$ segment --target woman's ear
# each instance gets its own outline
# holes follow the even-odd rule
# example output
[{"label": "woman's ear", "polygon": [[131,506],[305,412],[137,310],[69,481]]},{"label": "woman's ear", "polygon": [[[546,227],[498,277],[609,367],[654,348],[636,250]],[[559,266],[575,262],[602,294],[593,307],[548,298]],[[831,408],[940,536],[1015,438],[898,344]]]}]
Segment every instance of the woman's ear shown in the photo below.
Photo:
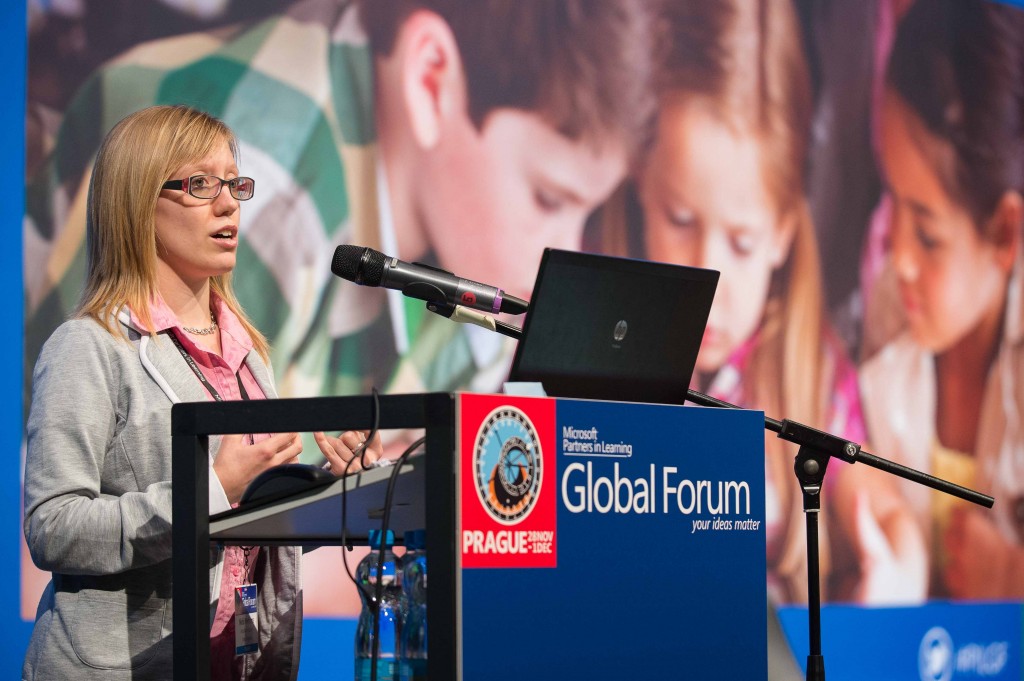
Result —
[{"label": "woman's ear", "polygon": [[989,240],[995,247],[997,264],[1004,272],[1009,273],[1013,268],[1018,256],[1024,228],[1024,202],[1020,193],[1014,190],[1007,190],[1000,198],[986,232]]},{"label": "woman's ear", "polygon": [[445,123],[450,116],[464,112],[466,99],[464,74],[455,37],[446,21],[438,14],[425,10],[419,10],[412,13],[403,23],[399,31],[396,48],[399,60],[402,100],[414,139],[423,148],[433,148],[441,137]]}]

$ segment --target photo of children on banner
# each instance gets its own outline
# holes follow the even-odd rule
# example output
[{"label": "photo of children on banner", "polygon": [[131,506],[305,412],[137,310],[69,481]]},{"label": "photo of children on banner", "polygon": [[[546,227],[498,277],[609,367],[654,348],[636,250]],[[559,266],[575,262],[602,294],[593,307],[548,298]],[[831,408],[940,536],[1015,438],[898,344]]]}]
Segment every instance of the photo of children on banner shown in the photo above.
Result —
[{"label": "photo of children on banner", "polygon": [[[246,172],[260,180],[240,228],[233,288],[254,325],[266,334],[281,396],[499,389],[512,357],[510,340],[425,313],[423,302],[337,280],[328,267],[336,245],[359,244],[405,260],[426,262],[528,298],[543,247],[581,248],[584,222],[606,202],[593,250],[720,269],[723,275],[693,387],[861,442],[871,451],[997,496],[996,510],[982,513],[859,466],[832,463],[824,498],[826,599],[865,603],[915,603],[926,597],[1022,598],[1024,529],[1024,434],[1022,430],[1020,225],[1011,227],[1021,186],[1021,9],[980,0],[880,0],[871,8],[845,10],[876,31],[849,44],[874,44],[868,65],[821,64],[828,41],[807,50],[808,35],[831,19],[828,3],[622,0],[272,0],[131,3],[139,34],[125,34],[129,14],[111,18],[98,0],[30,5],[29,149],[24,244],[26,412],[31,370],[45,341],[76,307],[86,275],[86,194],[95,154],[105,133],[123,116],[154,104],[188,104],[220,118],[236,133]],[[805,589],[802,514],[788,446],[767,437],[769,591],[777,602],[803,602]],[[342,568],[336,551],[305,554],[308,615],[351,615],[358,611],[357,594],[332,577]],[[828,118],[836,101],[869,113],[870,147],[850,163],[835,127],[860,113]],[[22,618],[31,620],[48,575],[35,569],[22,546]],[[856,239],[844,231],[881,176],[883,204]],[[826,269],[860,239],[860,287]],[[843,79],[866,70],[873,80],[850,89]],[[826,296],[845,304],[840,317],[828,318]],[[912,207],[928,207],[933,222],[915,221]],[[305,458],[311,463],[319,447],[307,437]]]}]

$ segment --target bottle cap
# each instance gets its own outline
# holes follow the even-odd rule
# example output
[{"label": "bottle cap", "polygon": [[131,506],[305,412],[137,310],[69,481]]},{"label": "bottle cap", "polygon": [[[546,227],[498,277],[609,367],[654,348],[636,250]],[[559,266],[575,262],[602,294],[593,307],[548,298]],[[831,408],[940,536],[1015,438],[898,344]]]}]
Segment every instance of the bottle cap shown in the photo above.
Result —
[{"label": "bottle cap", "polygon": [[[371,548],[377,549],[381,547],[381,532],[379,529],[369,530],[368,537],[368,543]],[[394,532],[388,529],[384,537],[384,544],[386,548],[394,545]]]}]

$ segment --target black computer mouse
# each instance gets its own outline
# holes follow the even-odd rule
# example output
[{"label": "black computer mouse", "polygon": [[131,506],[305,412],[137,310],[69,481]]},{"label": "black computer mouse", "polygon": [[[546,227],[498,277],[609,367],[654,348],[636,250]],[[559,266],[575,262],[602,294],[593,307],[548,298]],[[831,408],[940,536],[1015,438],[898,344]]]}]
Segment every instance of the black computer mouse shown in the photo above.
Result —
[{"label": "black computer mouse", "polygon": [[305,464],[284,464],[269,469],[258,475],[249,485],[244,492],[240,500],[240,504],[250,503],[271,497],[285,497],[309,489],[318,483],[327,480],[334,480],[335,476],[328,471],[316,466]]}]

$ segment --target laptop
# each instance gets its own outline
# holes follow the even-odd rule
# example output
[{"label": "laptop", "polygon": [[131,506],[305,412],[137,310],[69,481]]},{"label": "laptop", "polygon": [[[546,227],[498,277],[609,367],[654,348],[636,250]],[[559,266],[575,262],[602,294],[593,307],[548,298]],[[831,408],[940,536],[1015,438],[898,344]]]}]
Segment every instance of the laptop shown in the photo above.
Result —
[{"label": "laptop", "polygon": [[515,353],[509,380],[513,382],[540,382],[548,396],[672,404],[684,404],[719,277],[718,271],[691,267],[547,248],[543,255],[522,334]]}]

